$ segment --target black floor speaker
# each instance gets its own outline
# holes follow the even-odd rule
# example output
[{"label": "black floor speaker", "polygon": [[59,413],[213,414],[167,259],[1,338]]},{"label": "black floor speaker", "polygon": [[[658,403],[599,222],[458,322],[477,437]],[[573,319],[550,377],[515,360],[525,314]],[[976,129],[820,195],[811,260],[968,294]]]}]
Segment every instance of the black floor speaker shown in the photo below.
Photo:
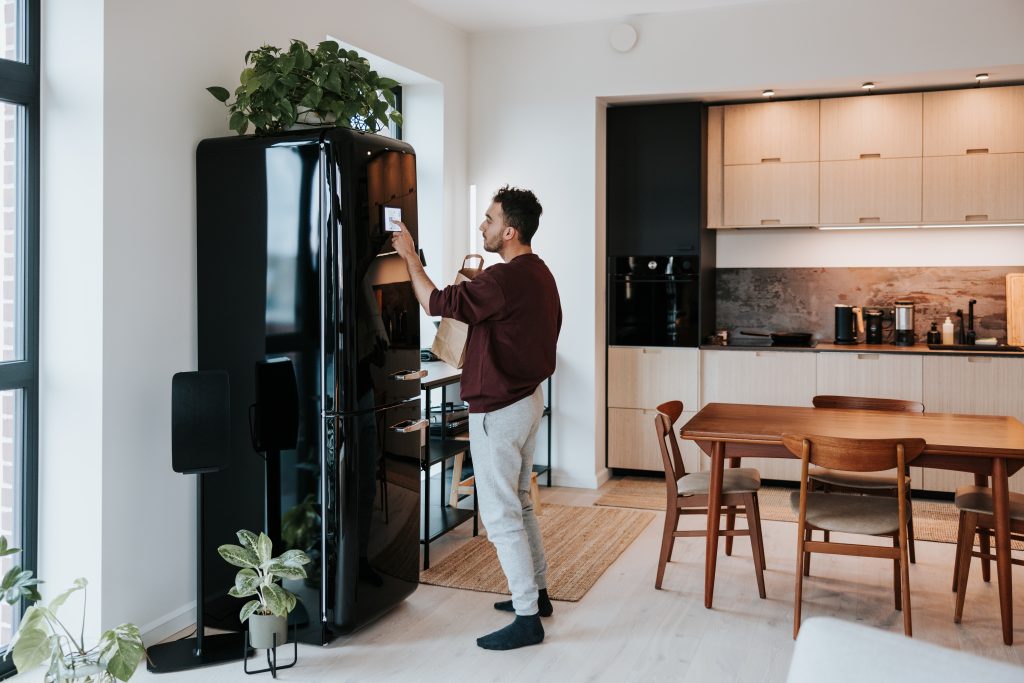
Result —
[{"label": "black floor speaker", "polygon": [[180,473],[205,473],[218,471],[227,467],[230,444],[230,394],[228,374],[224,371],[193,371],[176,373],[172,379],[172,469]]}]

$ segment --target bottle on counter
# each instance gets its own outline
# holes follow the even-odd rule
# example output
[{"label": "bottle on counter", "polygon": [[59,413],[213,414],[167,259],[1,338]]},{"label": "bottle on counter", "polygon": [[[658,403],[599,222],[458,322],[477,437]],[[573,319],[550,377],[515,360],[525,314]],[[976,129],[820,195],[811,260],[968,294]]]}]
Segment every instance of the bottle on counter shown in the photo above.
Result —
[{"label": "bottle on counter", "polygon": [[950,345],[954,344],[954,326],[949,316],[948,315],[942,326],[942,345]]},{"label": "bottle on counter", "polygon": [[932,344],[942,344],[942,333],[938,330],[936,322],[932,322],[931,327],[927,334],[927,343],[931,345]]}]

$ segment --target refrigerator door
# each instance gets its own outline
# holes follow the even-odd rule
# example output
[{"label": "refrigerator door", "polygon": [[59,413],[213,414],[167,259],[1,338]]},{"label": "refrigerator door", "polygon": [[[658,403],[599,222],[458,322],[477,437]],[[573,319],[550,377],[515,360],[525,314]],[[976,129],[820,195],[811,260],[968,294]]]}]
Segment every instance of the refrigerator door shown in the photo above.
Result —
[{"label": "refrigerator door", "polygon": [[406,431],[420,424],[419,308],[404,264],[394,251],[385,216],[397,216],[416,234],[415,156],[410,146],[392,139],[333,128],[324,137],[325,221],[322,250],[324,382],[323,395],[325,432],[324,499],[324,611],[328,628],[347,633],[383,613],[414,590],[418,582],[419,459],[423,431],[397,432],[392,427],[404,423]]}]

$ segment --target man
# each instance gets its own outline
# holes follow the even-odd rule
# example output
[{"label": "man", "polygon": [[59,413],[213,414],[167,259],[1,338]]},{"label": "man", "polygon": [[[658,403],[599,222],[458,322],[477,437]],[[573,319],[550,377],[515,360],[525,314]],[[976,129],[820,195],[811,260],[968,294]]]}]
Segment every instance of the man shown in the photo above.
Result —
[{"label": "man", "polygon": [[429,315],[449,317],[470,325],[461,383],[462,397],[469,405],[471,451],[481,516],[507,579],[513,600],[495,603],[497,610],[516,612],[514,623],[476,640],[484,649],[505,650],[540,643],[545,635],[539,617],[553,613],[545,582],[547,567],[538,526],[529,493],[536,434],[544,411],[541,383],[554,373],[557,336],[562,322],[557,286],[545,263],[532,251],[531,243],[543,209],[531,191],[505,186],[495,194],[480,227],[485,250],[501,255],[503,262],[488,268],[471,281],[437,290],[421,266],[412,237],[402,223],[393,245],[406,264],[417,299]]}]

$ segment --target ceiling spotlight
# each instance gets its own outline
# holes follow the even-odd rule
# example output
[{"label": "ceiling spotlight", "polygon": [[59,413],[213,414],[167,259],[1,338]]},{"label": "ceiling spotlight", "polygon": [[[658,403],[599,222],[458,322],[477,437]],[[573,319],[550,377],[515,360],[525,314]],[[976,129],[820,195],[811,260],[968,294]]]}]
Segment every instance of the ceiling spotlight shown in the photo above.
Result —
[{"label": "ceiling spotlight", "polygon": [[874,82],[864,82],[861,87],[862,89],[870,92],[872,90],[876,87]]},{"label": "ceiling spotlight", "polygon": [[762,96],[767,98],[771,98],[775,95],[775,91],[772,89],[767,89],[762,92]]},{"label": "ceiling spotlight", "polygon": [[976,74],[975,78],[978,83],[989,79],[989,74],[985,73],[978,73],[980,74]]}]

